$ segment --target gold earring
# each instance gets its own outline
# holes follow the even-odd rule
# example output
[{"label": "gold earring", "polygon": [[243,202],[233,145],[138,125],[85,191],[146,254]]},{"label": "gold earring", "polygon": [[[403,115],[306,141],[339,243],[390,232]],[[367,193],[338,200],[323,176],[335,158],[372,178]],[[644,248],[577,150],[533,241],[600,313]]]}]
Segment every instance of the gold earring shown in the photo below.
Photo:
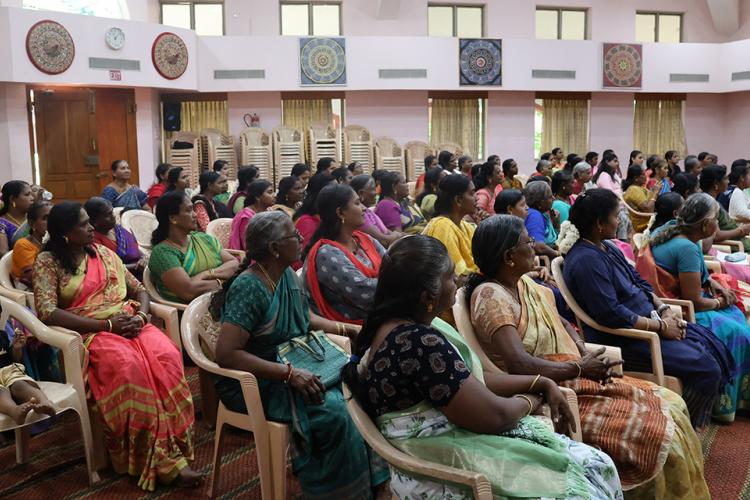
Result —
[{"label": "gold earring", "polygon": [[433,305],[431,302],[427,307],[427,310],[430,314],[433,310]]},{"label": "gold earring", "polygon": [[69,242],[69,240],[67,236],[65,236],[63,237],[67,245]]},{"label": "gold earring", "polygon": [[345,224],[345,218],[343,217],[340,218],[342,225]]},{"label": "gold earring", "polygon": [[16,202],[12,202],[12,208],[16,208]]},{"label": "gold earring", "polygon": [[508,267],[514,267],[515,263],[512,261],[510,261],[508,265],[510,266]]}]

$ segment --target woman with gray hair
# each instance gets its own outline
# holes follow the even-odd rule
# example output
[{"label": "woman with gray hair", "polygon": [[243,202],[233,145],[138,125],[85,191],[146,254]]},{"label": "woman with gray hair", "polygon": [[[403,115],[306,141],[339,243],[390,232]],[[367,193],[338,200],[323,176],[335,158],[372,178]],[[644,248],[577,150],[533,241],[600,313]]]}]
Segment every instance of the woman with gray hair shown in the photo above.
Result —
[{"label": "woman with gray hair", "polygon": [[559,253],[556,249],[556,244],[559,227],[559,213],[551,208],[554,198],[551,187],[541,179],[531,179],[524,191],[524,195],[529,208],[527,217],[525,221],[525,225],[530,237],[534,240],[534,250],[537,255],[545,255],[551,258],[557,257]]},{"label": "woman with gray hair", "polygon": [[584,160],[574,166],[573,171],[573,194],[578,195],[587,190],[595,187],[595,184],[591,180],[593,176],[592,166]]},{"label": "woman with gray hair", "polygon": [[716,200],[706,193],[698,193],[687,199],[674,220],[667,223],[654,233],[650,241],[651,251],[639,258],[639,267],[646,271],[646,278],[652,285],[658,295],[675,297],[691,301],[695,307],[697,323],[711,330],[732,352],[736,366],[732,384],[727,386],[713,417],[725,422],[734,421],[736,409],[750,408],[750,392],[740,389],[750,378],[750,329],[743,313],[738,306],[737,294],[727,285],[735,281],[724,275],[708,275],[700,243],[703,239],[711,237],[718,231],[718,220],[719,206]]},{"label": "woman with gray hair", "polygon": [[[278,345],[314,330],[345,332],[340,325],[311,313],[303,287],[290,265],[300,259],[302,238],[289,217],[282,212],[260,212],[249,222],[246,233],[246,258],[236,273],[212,297],[210,310],[214,320],[222,322],[216,346],[216,361],[221,367],[253,373],[256,377],[267,420],[292,424],[293,468],[305,496],[334,498],[355,497],[370,497],[377,486],[387,482],[388,470],[371,461],[370,451],[349,417],[339,381],[326,388],[318,375],[278,360]],[[246,413],[247,409],[239,382],[221,376],[214,381],[220,398],[230,410]]]}]

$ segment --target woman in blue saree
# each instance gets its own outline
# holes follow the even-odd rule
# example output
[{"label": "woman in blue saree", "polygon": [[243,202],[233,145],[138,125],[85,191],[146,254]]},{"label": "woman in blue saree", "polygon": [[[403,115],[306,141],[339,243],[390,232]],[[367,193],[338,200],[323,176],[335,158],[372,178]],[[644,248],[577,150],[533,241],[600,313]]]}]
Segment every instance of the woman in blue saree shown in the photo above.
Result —
[{"label": "woman in blue saree", "polygon": [[29,235],[29,226],[27,222],[27,213],[33,202],[33,198],[29,184],[23,181],[13,180],[5,183],[2,187],[2,206],[0,209],[0,256],[13,249],[15,242]]},{"label": "woman in blue saree", "polygon": [[[291,338],[318,329],[349,335],[356,334],[356,327],[326,320],[310,313],[305,293],[290,265],[300,259],[301,239],[290,218],[281,212],[260,212],[248,224],[246,235],[247,256],[237,273],[212,297],[211,312],[215,320],[221,320],[221,328],[216,347],[216,362],[222,367],[251,372],[256,376],[267,419],[291,424],[293,468],[306,498],[367,498],[373,496],[377,487],[387,485],[389,474],[382,460],[370,451],[349,417],[339,383],[326,389],[318,377],[309,371],[279,362],[277,356],[277,347]],[[215,382],[219,397],[230,410],[247,412],[239,383],[234,379],[217,378]]]},{"label": "woman in blue saree", "polygon": [[129,184],[131,174],[131,170],[126,160],[115,160],[111,166],[113,180],[110,184],[106,186],[102,192],[101,197],[107,199],[115,208],[120,207],[127,209],[144,209],[148,210],[147,201],[148,195],[136,186]]}]

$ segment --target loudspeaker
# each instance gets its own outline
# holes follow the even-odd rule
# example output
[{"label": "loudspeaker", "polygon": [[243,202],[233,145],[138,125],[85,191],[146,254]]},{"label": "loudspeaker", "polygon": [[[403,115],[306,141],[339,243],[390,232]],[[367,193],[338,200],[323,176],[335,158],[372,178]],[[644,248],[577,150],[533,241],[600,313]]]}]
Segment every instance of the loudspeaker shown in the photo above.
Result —
[{"label": "loudspeaker", "polygon": [[181,104],[178,102],[167,102],[163,104],[164,124],[164,131],[179,131],[181,128]]}]

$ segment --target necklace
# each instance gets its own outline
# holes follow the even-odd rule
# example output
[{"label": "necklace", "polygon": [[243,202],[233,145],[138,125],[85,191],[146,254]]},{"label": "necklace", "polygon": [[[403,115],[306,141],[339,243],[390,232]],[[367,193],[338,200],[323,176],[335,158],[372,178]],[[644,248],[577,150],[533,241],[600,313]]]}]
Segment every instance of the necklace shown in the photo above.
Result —
[{"label": "necklace", "polygon": [[[187,244],[183,246],[179,244],[173,240],[169,238],[166,238],[166,242],[172,246],[184,252],[184,251],[187,247]],[[190,242],[189,241],[190,236],[188,234],[188,240],[186,241]]]},{"label": "necklace", "polygon": [[275,293],[276,287],[276,283],[274,283],[265,269],[259,262],[256,262],[256,266],[260,269],[263,275],[268,282],[271,288],[273,293]]},{"label": "necklace", "polygon": [[6,218],[12,222],[17,226],[20,227],[26,221],[20,221],[14,217],[9,214],[11,213],[7,212],[5,215]]},{"label": "necklace", "polygon": [[505,289],[511,296],[513,299],[520,303],[520,296],[518,290],[507,286],[499,281],[495,279],[493,279],[489,281],[491,281],[499,285]]}]

